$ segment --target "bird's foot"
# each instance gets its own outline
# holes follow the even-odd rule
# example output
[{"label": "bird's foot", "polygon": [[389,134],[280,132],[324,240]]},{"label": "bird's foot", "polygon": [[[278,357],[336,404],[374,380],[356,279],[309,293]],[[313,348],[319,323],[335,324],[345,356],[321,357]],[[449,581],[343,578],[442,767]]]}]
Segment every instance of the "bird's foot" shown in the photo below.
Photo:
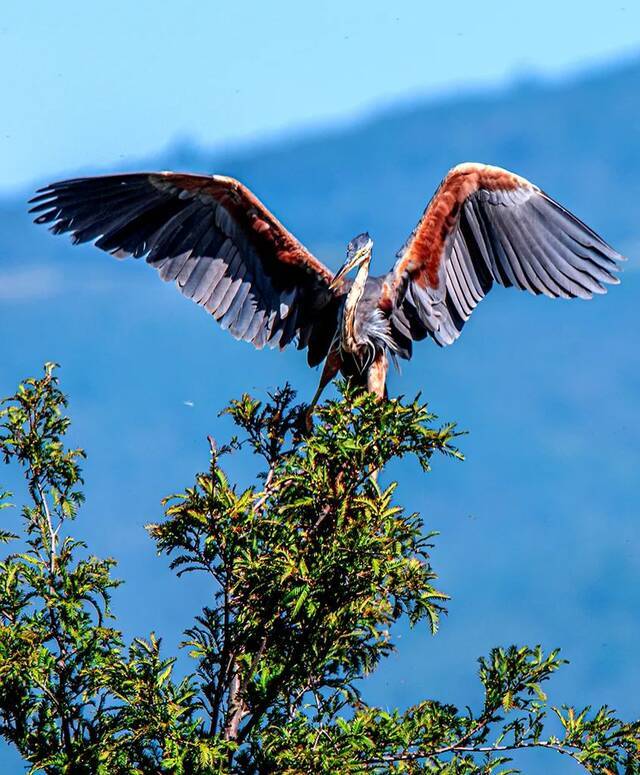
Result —
[{"label": "bird's foot", "polygon": [[304,412],[304,423],[307,434],[311,434],[314,428],[313,419],[313,414],[315,407],[314,405],[310,405]]}]

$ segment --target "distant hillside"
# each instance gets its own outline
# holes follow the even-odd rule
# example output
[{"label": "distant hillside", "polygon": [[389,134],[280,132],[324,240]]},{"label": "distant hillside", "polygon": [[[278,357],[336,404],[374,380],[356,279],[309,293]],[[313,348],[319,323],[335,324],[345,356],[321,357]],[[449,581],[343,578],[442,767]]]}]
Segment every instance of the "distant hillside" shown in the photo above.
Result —
[{"label": "distant hillside", "polygon": [[272,197],[279,211],[313,245],[341,246],[354,231],[370,227],[384,254],[400,245],[441,177],[451,165],[467,160],[478,160],[515,168],[564,201],[615,239],[627,242],[638,235],[638,208],[632,205],[640,199],[640,59],[630,65],[565,84],[532,83],[494,94],[452,97],[436,102],[391,110],[347,130],[262,149],[261,153],[220,160],[204,157],[192,160],[200,169],[224,169],[250,181],[261,192]]},{"label": "distant hillside", "polygon": [[[138,168],[165,168],[233,174],[252,186],[301,238],[319,251],[341,250],[353,232],[367,226],[377,241],[379,258],[398,247],[416,220],[435,186],[449,167],[463,160],[477,160],[512,167],[573,207],[580,214],[620,242],[637,237],[637,210],[632,203],[640,200],[640,59],[563,84],[529,81],[505,91],[468,95],[463,94],[415,105],[401,105],[350,126],[321,134],[289,139],[226,156],[215,155],[185,144],[156,159],[141,161]],[[29,238],[20,233],[20,244],[34,240],[41,257],[53,249],[40,233],[29,230]],[[6,202],[0,211],[2,225],[20,203]],[[0,244],[3,254],[7,247],[7,234],[3,227]],[[9,246],[16,244],[9,233]]]},{"label": "distant hillside", "polygon": [[[487,94],[461,95],[389,109],[347,128],[275,142],[223,156],[185,147],[139,166],[228,173],[245,181],[310,248],[334,267],[341,261],[347,240],[366,228],[375,239],[374,271],[386,270],[446,170],[460,161],[479,160],[512,168],[548,190],[631,258],[621,286],[591,303],[555,303],[512,292],[496,292],[480,305],[459,343],[445,351],[423,343],[401,377],[392,376],[391,390],[423,393],[443,418],[456,418],[471,434],[462,440],[466,464],[439,464],[427,480],[410,468],[398,470],[402,497],[442,533],[432,557],[444,589],[454,597],[440,636],[425,645],[424,634],[404,633],[399,656],[366,689],[377,701],[403,704],[427,695],[458,702],[467,700],[476,657],[492,645],[488,632],[503,632],[503,640],[561,645],[572,664],[555,688],[553,700],[608,702],[624,714],[638,716],[640,617],[639,495],[640,445],[640,353],[637,342],[640,291],[640,60],[563,83],[529,83]],[[117,592],[116,608],[127,609],[128,632],[165,631],[170,648],[206,591],[189,583],[176,587],[144,536],[142,524],[157,515],[159,498],[187,481],[206,461],[205,433],[225,427],[215,413],[228,398],[246,390],[262,391],[288,379],[308,397],[319,375],[308,371],[299,353],[256,353],[219,331],[205,315],[135,262],[119,263],[90,248],[76,249],[30,224],[22,197],[0,202],[0,395],[12,389],[16,380],[52,358],[63,363],[64,387],[71,393],[76,437],[89,450],[87,516],[79,526],[99,552],[116,556],[127,584]],[[498,543],[509,548],[511,562],[501,565],[492,549]],[[482,595],[485,611],[469,619],[469,604]],[[430,670],[431,653],[449,667],[436,675]],[[125,438],[124,448],[116,458],[114,440]],[[572,772],[545,758],[555,772]]]}]

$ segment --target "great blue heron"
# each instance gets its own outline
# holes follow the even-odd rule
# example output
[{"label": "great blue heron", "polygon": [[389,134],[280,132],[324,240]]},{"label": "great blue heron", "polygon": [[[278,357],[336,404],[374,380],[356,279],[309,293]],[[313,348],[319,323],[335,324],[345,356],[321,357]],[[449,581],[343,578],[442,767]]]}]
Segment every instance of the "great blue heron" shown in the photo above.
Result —
[{"label": "great blue heron", "polygon": [[[468,162],[454,167],[445,177],[387,275],[368,277],[373,241],[363,233],[349,243],[346,262],[335,275],[303,246],[244,185],[229,177],[158,172],[99,176],[58,182],[42,188],[32,200],[36,223],[50,224],[54,233],[72,232],[74,244],[95,240],[96,246],[118,257],[144,257],[165,281],[175,281],[181,293],[205,308],[231,334],[260,348],[266,345],[282,349],[295,340],[299,349],[307,348],[310,367],[325,361],[313,406],[325,386],[339,372],[383,397],[389,357],[411,358],[413,342],[429,336],[440,346],[454,343],[474,308],[495,283],[553,297],[586,297],[605,292],[604,283],[616,283],[618,254],[592,230],[528,180],[501,168]],[[353,282],[346,274],[358,268]]]}]

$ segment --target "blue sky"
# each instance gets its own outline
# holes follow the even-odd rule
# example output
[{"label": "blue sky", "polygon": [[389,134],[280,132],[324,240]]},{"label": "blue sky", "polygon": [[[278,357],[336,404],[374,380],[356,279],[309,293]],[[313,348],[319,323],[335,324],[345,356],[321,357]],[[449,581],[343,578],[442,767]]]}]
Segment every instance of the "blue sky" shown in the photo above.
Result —
[{"label": "blue sky", "polygon": [[137,159],[186,137],[206,146],[226,145],[351,117],[395,99],[506,80],[527,74],[560,74],[595,60],[624,56],[638,45],[640,3],[632,1],[537,0],[533,3],[460,0],[454,5],[416,0],[397,0],[385,3],[357,0],[346,3],[338,0],[226,3],[210,1],[111,0],[51,2],[47,0],[5,0],[0,18],[0,71],[3,75],[3,109],[0,115],[0,191],[23,186],[75,168],[99,167]]}]

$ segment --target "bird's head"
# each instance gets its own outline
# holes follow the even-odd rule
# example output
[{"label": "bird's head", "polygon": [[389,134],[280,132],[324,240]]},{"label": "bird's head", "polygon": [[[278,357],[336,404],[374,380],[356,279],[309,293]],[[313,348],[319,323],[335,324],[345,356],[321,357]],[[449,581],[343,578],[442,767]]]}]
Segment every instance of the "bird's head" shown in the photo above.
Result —
[{"label": "bird's head", "polygon": [[354,238],[347,246],[347,254],[345,262],[335,275],[330,285],[331,290],[336,288],[347,274],[353,269],[361,266],[366,263],[368,265],[371,259],[373,242],[368,233],[365,232]]}]

